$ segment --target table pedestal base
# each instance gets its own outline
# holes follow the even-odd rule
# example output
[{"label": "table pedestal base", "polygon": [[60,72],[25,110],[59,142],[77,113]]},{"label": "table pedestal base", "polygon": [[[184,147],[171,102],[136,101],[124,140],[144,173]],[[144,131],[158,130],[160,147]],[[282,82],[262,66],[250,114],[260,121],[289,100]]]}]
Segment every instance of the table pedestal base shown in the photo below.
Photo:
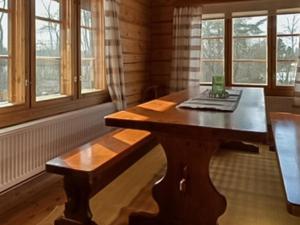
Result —
[{"label": "table pedestal base", "polygon": [[158,215],[140,214],[132,214],[130,218],[130,225],[216,225],[218,217],[223,214],[226,208],[226,200],[216,189],[213,185],[209,176],[209,163],[212,156],[217,150],[219,145],[212,140],[203,141],[200,136],[198,141],[192,138],[175,137],[170,135],[160,134],[156,134],[165,151],[167,159],[168,165],[166,174],[163,179],[156,183],[153,189],[153,197],[159,207],[159,211]]}]

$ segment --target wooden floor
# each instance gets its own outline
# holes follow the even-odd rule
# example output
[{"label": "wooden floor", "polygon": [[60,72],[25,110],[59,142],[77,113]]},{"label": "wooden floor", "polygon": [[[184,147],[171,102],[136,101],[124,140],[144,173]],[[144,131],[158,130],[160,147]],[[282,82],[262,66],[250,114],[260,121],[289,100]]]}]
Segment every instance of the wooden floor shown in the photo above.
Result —
[{"label": "wooden floor", "polygon": [[0,225],[22,225],[26,224],[35,225],[48,215],[57,205],[61,205],[65,202],[65,198],[63,190],[63,185],[62,178],[59,176],[47,174],[42,174],[33,180],[27,183],[22,185],[16,189],[5,194],[0,196]]},{"label": "wooden floor", "polygon": [[[285,206],[285,199],[282,187],[276,159],[274,152],[270,152],[266,147],[260,147],[260,154],[253,154],[230,151],[223,151],[218,153],[211,162],[210,170],[212,179],[217,189],[227,197],[228,203],[226,212],[219,220],[220,225],[300,225],[300,218],[292,216],[287,213]],[[151,183],[164,173],[165,160],[160,145],[153,151],[127,171],[114,182],[93,198],[92,203],[92,209],[94,213],[94,218],[97,223],[102,225],[123,225],[127,224],[128,214],[133,211],[143,209],[150,211],[157,211],[156,206],[150,196],[150,191]],[[61,178],[57,176],[50,175],[43,175],[33,181],[3,196],[0,196],[0,225],[53,225],[53,220],[63,212],[63,207],[64,197]]]}]

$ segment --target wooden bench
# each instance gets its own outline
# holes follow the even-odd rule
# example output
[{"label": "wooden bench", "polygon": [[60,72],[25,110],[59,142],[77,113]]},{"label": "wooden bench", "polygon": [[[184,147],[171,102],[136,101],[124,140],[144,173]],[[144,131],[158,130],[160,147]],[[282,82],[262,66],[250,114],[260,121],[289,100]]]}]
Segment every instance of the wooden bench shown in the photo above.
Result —
[{"label": "wooden bench", "polygon": [[89,205],[89,199],[102,189],[124,171],[154,147],[157,143],[150,132],[138,130],[124,129],[118,129],[105,135],[50,161],[46,162],[46,168],[47,172],[59,174],[64,176],[64,187],[67,197],[67,201],[65,205],[64,217],[59,218],[55,221],[55,225],[86,225],[95,224],[92,220],[92,214]]},{"label": "wooden bench", "polygon": [[291,114],[287,113],[271,113],[270,117],[271,119],[272,127],[276,149],[278,160],[283,182],[287,200],[287,208],[290,213],[297,216],[300,216],[300,115]]}]

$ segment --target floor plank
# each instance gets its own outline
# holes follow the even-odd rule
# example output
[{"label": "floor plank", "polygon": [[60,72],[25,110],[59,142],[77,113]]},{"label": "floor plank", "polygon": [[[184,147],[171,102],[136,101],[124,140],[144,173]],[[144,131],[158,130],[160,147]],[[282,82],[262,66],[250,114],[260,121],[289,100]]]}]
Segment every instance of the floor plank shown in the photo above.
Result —
[{"label": "floor plank", "polygon": [[[275,153],[268,150],[268,146],[260,146],[260,154],[244,153],[240,151],[220,151],[213,159],[210,166],[210,171],[212,179],[217,189],[227,197],[227,208],[225,213],[219,220],[219,225],[233,225],[237,224],[248,225],[296,225],[300,224],[300,218],[291,215],[286,211],[285,198]],[[91,204],[95,220],[98,224],[109,225],[126,225],[129,213],[138,210],[157,211],[156,205],[151,198],[151,189],[152,183],[160,177],[164,172],[165,157],[162,150],[160,145],[123,174],[106,188],[94,197]],[[55,218],[63,213],[63,207],[64,197],[61,178],[53,175],[44,175],[5,196],[0,196],[0,225],[34,225],[41,221],[38,225],[52,225]],[[5,204],[6,213],[3,213]],[[14,210],[10,209],[14,205]]]}]

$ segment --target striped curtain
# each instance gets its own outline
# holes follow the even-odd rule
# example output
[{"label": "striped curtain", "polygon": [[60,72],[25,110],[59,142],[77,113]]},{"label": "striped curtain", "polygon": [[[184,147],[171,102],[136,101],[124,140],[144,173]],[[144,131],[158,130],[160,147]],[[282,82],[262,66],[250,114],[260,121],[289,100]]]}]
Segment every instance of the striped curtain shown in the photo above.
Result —
[{"label": "striped curtain", "polygon": [[185,89],[190,86],[199,85],[200,79],[200,69],[201,47],[201,36],[202,14],[202,7],[185,7],[181,8],[175,8],[173,18],[173,44],[172,67],[172,71],[170,85],[170,91],[177,91]]},{"label": "striped curtain", "polygon": [[106,77],[108,88],[112,101],[115,103],[118,110],[126,109],[125,90],[124,74],[123,65],[123,61],[122,52],[120,31],[119,18],[119,2],[116,0],[105,0],[105,43],[106,73]]},{"label": "striped curtain", "polygon": [[296,106],[300,106],[300,44],[299,42],[299,47],[298,60],[297,71],[295,83],[294,90],[295,95],[294,98],[294,105]]}]

